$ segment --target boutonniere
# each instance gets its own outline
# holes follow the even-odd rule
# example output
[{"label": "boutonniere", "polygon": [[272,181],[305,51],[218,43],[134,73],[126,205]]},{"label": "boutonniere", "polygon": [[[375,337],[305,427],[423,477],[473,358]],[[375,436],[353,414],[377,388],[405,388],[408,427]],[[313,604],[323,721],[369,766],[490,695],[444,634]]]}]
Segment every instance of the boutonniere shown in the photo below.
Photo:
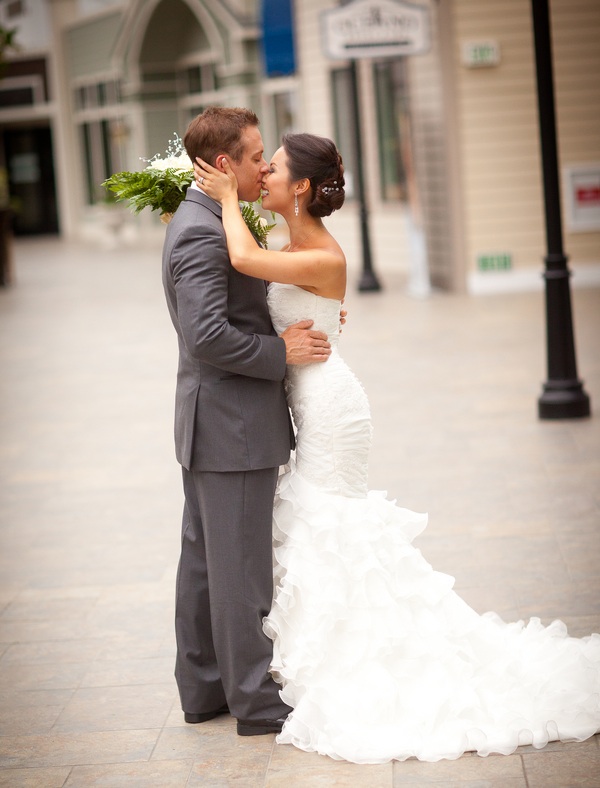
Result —
[{"label": "boutonniere", "polygon": [[[147,207],[160,212],[161,221],[167,224],[185,197],[187,189],[194,179],[193,165],[186,152],[180,137],[176,133],[169,143],[164,156],[157,154],[150,159],[140,159],[146,162],[146,168],[134,172],[126,171],[115,173],[101,184],[115,195],[116,201],[127,201],[136,215]],[[262,245],[266,247],[268,233],[274,226],[274,221],[271,225],[256,210],[253,203],[240,202],[241,213],[249,229]]]}]

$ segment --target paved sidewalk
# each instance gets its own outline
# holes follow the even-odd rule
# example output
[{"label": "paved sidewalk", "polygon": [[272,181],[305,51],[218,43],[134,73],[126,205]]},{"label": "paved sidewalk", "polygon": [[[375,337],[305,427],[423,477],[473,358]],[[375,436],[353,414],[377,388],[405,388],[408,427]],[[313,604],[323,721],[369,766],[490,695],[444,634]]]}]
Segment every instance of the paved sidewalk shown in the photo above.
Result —
[{"label": "paved sidewalk", "polygon": [[[0,786],[131,786],[164,788],[229,786],[284,788],[321,786],[494,786],[498,788],[558,788],[600,785],[600,737],[578,744],[552,744],[540,752],[524,746],[511,756],[472,757],[432,764],[411,761],[360,767],[274,744],[274,736],[239,738],[232,718],[223,717],[201,726],[185,726],[174,683],[173,588],[178,555],[181,485],[171,440],[176,344],[161,291],[159,247],[115,250],[53,240],[20,241],[15,244],[15,285],[0,292],[1,423],[0,476]],[[600,419],[540,423],[535,406],[546,371],[542,293],[478,298],[437,294],[422,302],[406,296],[401,277],[383,271],[384,292],[358,295],[352,281],[347,300],[349,316],[341,349],[370,393],[375,430],[370,487],[388,490],[403,506],[430,513],[430,527],[417,543],[434,567],[457,577],[456,589],[480,612],[493,608],[508,620],[538,615],[546,622],[561,617],[575,636],[600,630]],[[579,371],[596,413],[600,412],[600,290],[573,290]]]}]

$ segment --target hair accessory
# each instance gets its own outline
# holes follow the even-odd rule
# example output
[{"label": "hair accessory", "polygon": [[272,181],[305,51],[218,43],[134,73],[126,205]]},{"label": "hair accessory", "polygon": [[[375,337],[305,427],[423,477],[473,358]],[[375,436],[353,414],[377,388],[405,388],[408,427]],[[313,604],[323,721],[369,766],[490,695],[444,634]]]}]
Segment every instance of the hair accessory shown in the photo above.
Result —
[{"label": "hair accessory", "polygon": [[296,216],[298,216],[299,212],[298,197],[296,193],[294,196],[294,211]]}]

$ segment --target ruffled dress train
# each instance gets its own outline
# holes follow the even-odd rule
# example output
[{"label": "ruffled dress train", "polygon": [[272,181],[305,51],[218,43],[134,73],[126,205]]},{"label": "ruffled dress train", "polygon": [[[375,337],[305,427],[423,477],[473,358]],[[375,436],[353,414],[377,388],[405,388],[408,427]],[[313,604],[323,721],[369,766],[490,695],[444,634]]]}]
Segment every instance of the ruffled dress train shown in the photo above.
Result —
[{"label": "ruffled dress train", "polygon": [[273,606],[263,626],[275,645],[271,672],[282,685],[281,696],[293,709],[276,741],[356,763],[379,763],[413,757],[427,761],[456,758],[467,751],[508,754],[524,743],[541,748],[551,740],[582,741],[600,730],[600,634],[578,639],[570,637],[559,620],[544,628],[538,618],[507,624],[494,613],[479,615],[452,590],[454,578],[434,570],[411,541],[426,528],[427,516],[401,508],[382,493],[367,490],[368,454],[371,437],[369,406],[364,390],[337,352],[340,301],[325,299],[291,285],[270,285],[269,308],[277,331],[307,316],[331,338],[333,354],[325,364],[290,369],[287,380],[288,398],[298,431],[296,455],[280,479],[274,508],[275,590]]}]

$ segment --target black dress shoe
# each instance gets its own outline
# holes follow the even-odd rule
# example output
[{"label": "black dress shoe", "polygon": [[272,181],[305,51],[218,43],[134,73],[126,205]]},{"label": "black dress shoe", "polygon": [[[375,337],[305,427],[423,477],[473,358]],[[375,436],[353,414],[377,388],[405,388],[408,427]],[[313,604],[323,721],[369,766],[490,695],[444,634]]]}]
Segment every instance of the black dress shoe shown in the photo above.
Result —
[{"label": "black dress shoe", "polygon": [[224,705],[215,711],[202,713],[192,713],[184,712],[184,718],[186,723],[193,724],[203,723],[221,715],[229,713],[229,709],[226,703]]},{"label": "black dress shoe", "polygon": [[241,736],[245,736],[262,735],[272,733],[280,733],[287,718],[283,717],[275,720],[264,719],[254,720],[237,720],[237,733]]}]

